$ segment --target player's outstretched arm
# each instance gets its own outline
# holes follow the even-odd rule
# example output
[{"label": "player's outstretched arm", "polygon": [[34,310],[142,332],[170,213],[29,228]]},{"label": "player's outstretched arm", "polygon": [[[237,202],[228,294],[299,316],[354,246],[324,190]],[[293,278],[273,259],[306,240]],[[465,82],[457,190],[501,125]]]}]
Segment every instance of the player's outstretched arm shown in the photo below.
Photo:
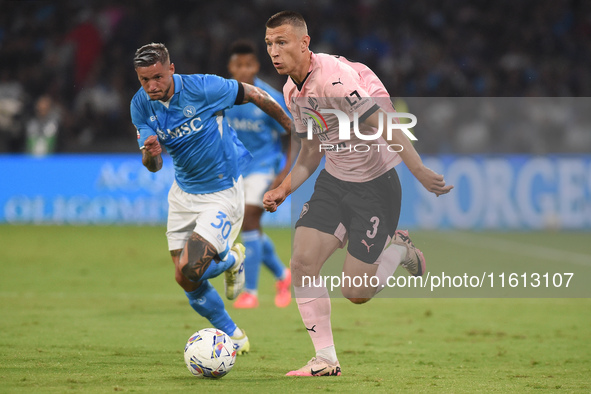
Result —
[{"label": "player's outstretched arm", "polygon": [[250,102],[256,105],[267,114],[275,119],[286,131],[289,136],[291,133],[292,125],[292,121],[279,104],[265,91],[247,83],[242,83],[244,90],[244,99],[243,104]]},{"label": "player's outstretched arm", "polygon": [[310,177],[318,167],[324,153],[319,150],[319,142],[315,137],[313,140],[301,139],[301,145],[300,152],[295,163],[293,168],[278,187],[269,191],[264,195],[263,204],[264,208],[270,212],[274,212],[281,203]]},{"label": "player's outstretched arm", "polygon": [[292,136],[294,134],[285,136],[289,140],[285,143],[286,147],[284,150],[286,156],[286,160],[283,169],[279,172],[270,186],[269,191],[277,187],[282,183],[289,173],[291,169],[293,162],[293,158],[297,156],[297,152],[300,148],[300,139]]},{"label": "player's outstretched arm", "polygon": [[[447,193],[453,189],[454,185],[446,185],[443,175],[437,173],[425,166],[413,145],[406,135],[400,130],[394,130],[392,134],[392,138],[388,141],[387,136],[386,128],[384,128],[383,137],[388,142],[401,145],[403,149],[399,154],[402,159],[411,172],[428,191],[433,193],[437,196]],[[366,120],[366,123],[375,128],[379,128],[379,113],[382,111],[377,111]]]},{"label": "player's outstretched arm", "polygon": [[161,169],[163,164],[161,155],[162,151],[160,144],[156,135],[150,135],[146,140],[142,149],[142,163],[148,170],[152,172],[156,172]]}]

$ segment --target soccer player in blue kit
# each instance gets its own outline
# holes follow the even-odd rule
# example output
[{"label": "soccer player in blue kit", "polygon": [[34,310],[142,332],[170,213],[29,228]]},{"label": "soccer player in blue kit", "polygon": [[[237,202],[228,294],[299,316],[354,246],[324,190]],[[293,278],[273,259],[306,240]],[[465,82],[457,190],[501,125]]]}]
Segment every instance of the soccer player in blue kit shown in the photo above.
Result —
[{"label": "soccer player in blue kit", "polygon": [[[275,305],[279,307],[287,307],[291,300],[290,286],[291,282],[291,274],[278,257],[271,239],[261,229],[261,219],[263,212],[263,196],[272,184],[277,187],[286,176],[290,168],[289,152],[284,153],[284,148],[289,146],[281,140],[289,137],[278,123],[252,103],[234,107],[226,111],[226,117],[230,125],[237,133],[239,139],[254,157],[243,172],[245,195],[245,212],[241,238],[247,252],[245,260],[245,288],[233,304],[235,308],[254,308],[258,306],[258,280],[261,262],[271,271],[276,280],[276,288]],[[231,77],[239,81],[259,87],[268,93],[287,111],[282,94],[256,76],[260,67],[256,54],[256,48],[252,42],[245,40],[240,40],[233,43],[230,49],[228,67]]]},{"label": "soccer player in blue kit", "polygon": [[241,170],[251,157],[224,118],[224,110],[238,104],[252,102],[279,122],[285,130],[291,130],[291,120],[276,101],[262,90],[251,85],[213,75],[177,75],[166,46],[157,42],[142,46],[136,51],[133,62],[141,87],[132,99],[130,109],[132,121],[136,128],[144,166],[153,173],[162,168],[162,145],[166,148],[172,159],[175,172],[175,179],[168,195],[169,207],[167,229],[168,246],[175,268],[175,279],[184,290],[193,309],[216,327],[231,336],[238,354],[249,352],[250,345],[245,332],[236,326],[225,309],[221,297],[208,280],[225,272],[225,291],[227,299],[235,299],[244,286],[244,246],[234,243],[240,231],[244,213],[244,196]]}]

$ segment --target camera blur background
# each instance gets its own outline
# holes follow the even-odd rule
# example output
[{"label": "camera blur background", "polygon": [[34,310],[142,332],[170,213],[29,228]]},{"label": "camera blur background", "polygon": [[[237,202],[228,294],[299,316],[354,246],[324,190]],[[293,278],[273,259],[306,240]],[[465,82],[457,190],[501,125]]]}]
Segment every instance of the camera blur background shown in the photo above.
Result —
[{"label": "camera blur background", "polygon": [[[375,0],[341,1],[332,0],[312,1],[259,0],[244,2],[212,1],[90,1],[75,0],[53,1],[4,1],[0,3],[0,153],[22,153],[32,148],[26,138],[51,122],[57,139],[48,152],[135,152],[134,131],[129,118],[128,103],[139,86],[132,64],[133,53],[139,46],[153,41],[167,43],[178,73],[213,73],[226,76],[227,49],[237,38],[250,38],[259,46],[262,69],[261,77],[280,89],[284,81],[272,68],[264,47],[264,25],[268,17],[279,10],[296,9],[307,18],[313,51],[337,54],[365,63],[379,75],[394,97],[507,97],[542,96],[585,97],[591,95],[591,3],[578,0],[535,1],[481,1],[451,0],[442,5],[426,0],[379,1]],[[507,146],[507,150],[527,153],[568,152],[568,147],[558,145],[538,147],[526,143],[518,148]],[[453,146],[430,135],[426,153],[447,153],[466,148]]]}]

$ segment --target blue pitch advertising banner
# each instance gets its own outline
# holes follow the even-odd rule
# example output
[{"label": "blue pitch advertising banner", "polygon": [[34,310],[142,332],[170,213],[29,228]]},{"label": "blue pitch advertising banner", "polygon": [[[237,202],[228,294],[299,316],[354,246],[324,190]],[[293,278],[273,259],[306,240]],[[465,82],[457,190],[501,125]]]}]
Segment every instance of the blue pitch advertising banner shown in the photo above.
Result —
[{"label": "blue pitch advertising banner", "polygon": [[[554,156],[514,156],[456,156],[432,157],[424,159],[424,163],[435,171],[444,174],[446,183],[454,185],[454,189],[447,195],[436,197],[421,187],[405,167],[403,171],[403,210],[400,223],[409,223],[409,226],[431,229],[439,228],[515,230],[564,229],[576,230],[591,229],[591,156],[572,156],[568,155]],[[404,188],[410,184],[414,186]]]},{"label": "blue pitch advertising banner", "polygon": [[0,194],[0,221],[12,223],[57,223],[78,224],[149,223],[157,224],[165,222],[167,214],[167,193],[174,176],[169,157],[163,169],[156,173],[151,173],[142,166],[140,153],[135,155],[61,155],[39,158],[24,156],[0,156],[0,164],[4,171],[0,177],[2,186]]},{"label": "blue pitch advertising banner", "polygon": [[[158,225],[166,223],[168,206],[167,197],[169,189],[174,179],[171,157],[163,155],[164,167],[156,173],[149,172],[141,163],[141,154],[66,155],[58,155],[39,158],[22,155],[0,155],[0,165],[2,169],[0,176],[0,223],[93,224],[149,224]],[[272,226],[288,226],[290,222],[289,203],[276,215],[266,215],[265,223]]]},{"label": "blue pitch advertising banner", "polygon": [[[456,156],[424,157],[427,166],[444,175],[447,183],[455,186],[451,193],[437,198],[423,189],[402,163],[397,167],[403,188],[403,201],[399,228],[527,230],[554,229],[591,230],[591,155],[531,156]],[[152,174],[144,168],[139,154],[59,155],[41,158],[21,155],[0,155],[0,223],[108,224],[165,224],[167,213],[167,192],[174,178],[170,157],[165,156],[163,170]],[[276,213],[264,215],[263,224],[267,226],[291,226],[291,215],[297,218],[302,205],[312,192],[313,181],[311,177]]]}]

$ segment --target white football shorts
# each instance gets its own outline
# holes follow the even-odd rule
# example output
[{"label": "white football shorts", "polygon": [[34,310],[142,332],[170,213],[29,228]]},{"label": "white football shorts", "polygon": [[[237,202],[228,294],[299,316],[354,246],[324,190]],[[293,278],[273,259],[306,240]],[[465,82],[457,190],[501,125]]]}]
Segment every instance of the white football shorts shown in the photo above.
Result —
[{"label": "white football shorts", "polygon": [[254,206],[263,207],[263,198],[268,189],[275,177],[275,175],[271,172],[269,173],[252,173],[245,177],[244,180],[245,204]]},{"label": "white football shorts", "polygon": [[175,181],[168,194],[169,209],[168,213],[167,234],[169,250],[183,249],[187,241],[193,232],[197,233],[213,245],[222,257],[229,251],[240,232],[244,216],[244,199],[243,180],[241,176],[231,188],[217,192],[204,194],[193,194],[182,191]]}]

